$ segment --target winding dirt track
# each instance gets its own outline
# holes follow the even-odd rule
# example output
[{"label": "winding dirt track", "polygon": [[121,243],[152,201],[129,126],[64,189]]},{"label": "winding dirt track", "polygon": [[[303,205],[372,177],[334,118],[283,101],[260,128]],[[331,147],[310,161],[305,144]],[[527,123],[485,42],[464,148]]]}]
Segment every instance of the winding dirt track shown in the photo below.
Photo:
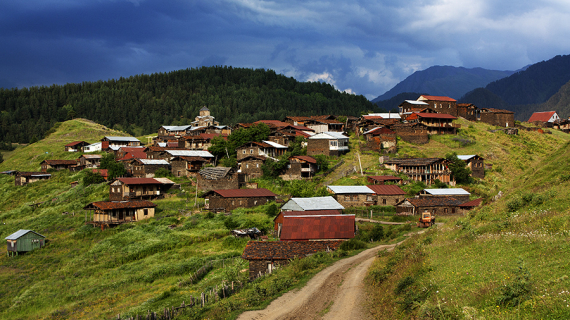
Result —
[{"label": "winding dirt track", "polygon": [[331,320],[370,319],[370,315],[365,312],[362,305],[366,298],[363,280],[378,251],[385,249],[391,251],[397,244],[383,245],[366,250],[355,256],[341,260],[317,274],[302,289],[290,291],[274,301],[265,310],[249,311],[241,314],[238,320],[252,319],[257,320],[285,320],[318,319]]}]

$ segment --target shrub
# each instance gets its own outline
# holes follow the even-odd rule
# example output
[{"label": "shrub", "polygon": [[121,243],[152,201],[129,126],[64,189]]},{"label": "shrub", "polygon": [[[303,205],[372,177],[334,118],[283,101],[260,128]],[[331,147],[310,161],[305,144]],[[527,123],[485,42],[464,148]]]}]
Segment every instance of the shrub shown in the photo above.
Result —
[{"label": "shrub", "polygon": [[275,217],[279,212],[279,210],[276,204],[275,203],[271,203],[267,208],[265,212],[269,217]]},{"label": "shrub", "polygon": [[515,276],[512,282],[507,284],[500,289],[500,294],[496,299],[498,305],[507,306],[517,306],[529,298],[531,292],[532,286],[530,278],[530,273],[522,260],[519,260],[518,266],[515,272]]},{"label": "shrub", "polygon": [[162,177],[171,177],[173,176],[170,170],[169,170],[165,168],[160,168],[155,171],[155,177],[161,178]]},{"label": "shrub", "polygon": [[83,177],[82,181],[84,186],[88,186],[93,184],[97,184],[105,182],[105,179],[98,173],[91,171],[93,170],[88,169],[83,171]]},{"label": "shrub", "polygon": [[341,244],[339,248],[346,251],[350,250],[354,250],[363,249],[367,247],[366,243],[362,241],[355,239],[351,239],[347,241],[346,241]]}]

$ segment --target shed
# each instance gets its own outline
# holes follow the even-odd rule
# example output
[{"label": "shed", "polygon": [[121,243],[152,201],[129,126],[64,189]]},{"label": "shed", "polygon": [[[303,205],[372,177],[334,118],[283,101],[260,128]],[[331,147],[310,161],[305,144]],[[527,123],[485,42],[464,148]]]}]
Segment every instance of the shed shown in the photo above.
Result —
[{"label": "shed", "polygon": [[26,252],[43,247],[45,244],[45,236],[42,235],[31,230],[27,230],[21,229],[5,238],[7,241],[7,249],[8,255],[15,253],[16,255],[20,252]]},{"label": "shed", "polygon": [[355,215],[340,215],[310,215],[288,216],[283,216],[283,224],[279,233],[280,241],[324,240],[346,240],[354,238],[356,232]]},{"label": "shed", "polygon": [[324,197],[298,198],[292,198],[286,203],[285,203],[281,209],[283,211],[305,211],[328,210],[342,210],[346,209],[331,196],[326,196]]}]

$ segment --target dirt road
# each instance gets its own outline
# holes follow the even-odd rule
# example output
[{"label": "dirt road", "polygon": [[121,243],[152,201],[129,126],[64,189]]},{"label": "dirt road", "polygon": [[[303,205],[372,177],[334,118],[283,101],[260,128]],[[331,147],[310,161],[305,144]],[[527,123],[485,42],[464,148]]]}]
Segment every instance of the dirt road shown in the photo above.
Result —
[{"label": "dirt road", "polygon": [[381,245],[362,252],[355,256],[341,260],[317,274],[302,289],[290,291],[274,301],[265,310],[251,311],[241,314],[238,320],[272,320],[276,319],[283,320],[319,319],[332,320],[369,319],[369,315],[363,311],[362,304],[365,299],[363,280],[378,251],[386,249],[391,250],[397,245]]}]

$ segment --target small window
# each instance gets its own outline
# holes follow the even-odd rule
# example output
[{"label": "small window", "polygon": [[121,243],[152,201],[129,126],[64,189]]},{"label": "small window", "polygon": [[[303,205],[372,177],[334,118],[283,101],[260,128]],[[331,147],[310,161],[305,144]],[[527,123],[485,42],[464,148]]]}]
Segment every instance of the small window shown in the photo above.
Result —
[{"label": "small window", "polygon": [[387,204],[387,200],[385,199],[383,199],[382,204],[385,205]]},{"label": "small window", "polygon": [[242,154],[246,154],[246,150],[244,150],[243,149]]},{"label": "small window", "polygon": [[259,164],[260,163],[256,164],[256,167],[259,168]]},{"label": "small window", "polygon": [[246,164],[246,168],[249,168],[249,164]]},{"label": "small window", "polygon": [[253,154],[253,149],[250,149],[250,154]]},{"label": "small window", "polygon": [[148,209],[143,209],[143,213],[145,217],[146,216],[148,215]]}]

